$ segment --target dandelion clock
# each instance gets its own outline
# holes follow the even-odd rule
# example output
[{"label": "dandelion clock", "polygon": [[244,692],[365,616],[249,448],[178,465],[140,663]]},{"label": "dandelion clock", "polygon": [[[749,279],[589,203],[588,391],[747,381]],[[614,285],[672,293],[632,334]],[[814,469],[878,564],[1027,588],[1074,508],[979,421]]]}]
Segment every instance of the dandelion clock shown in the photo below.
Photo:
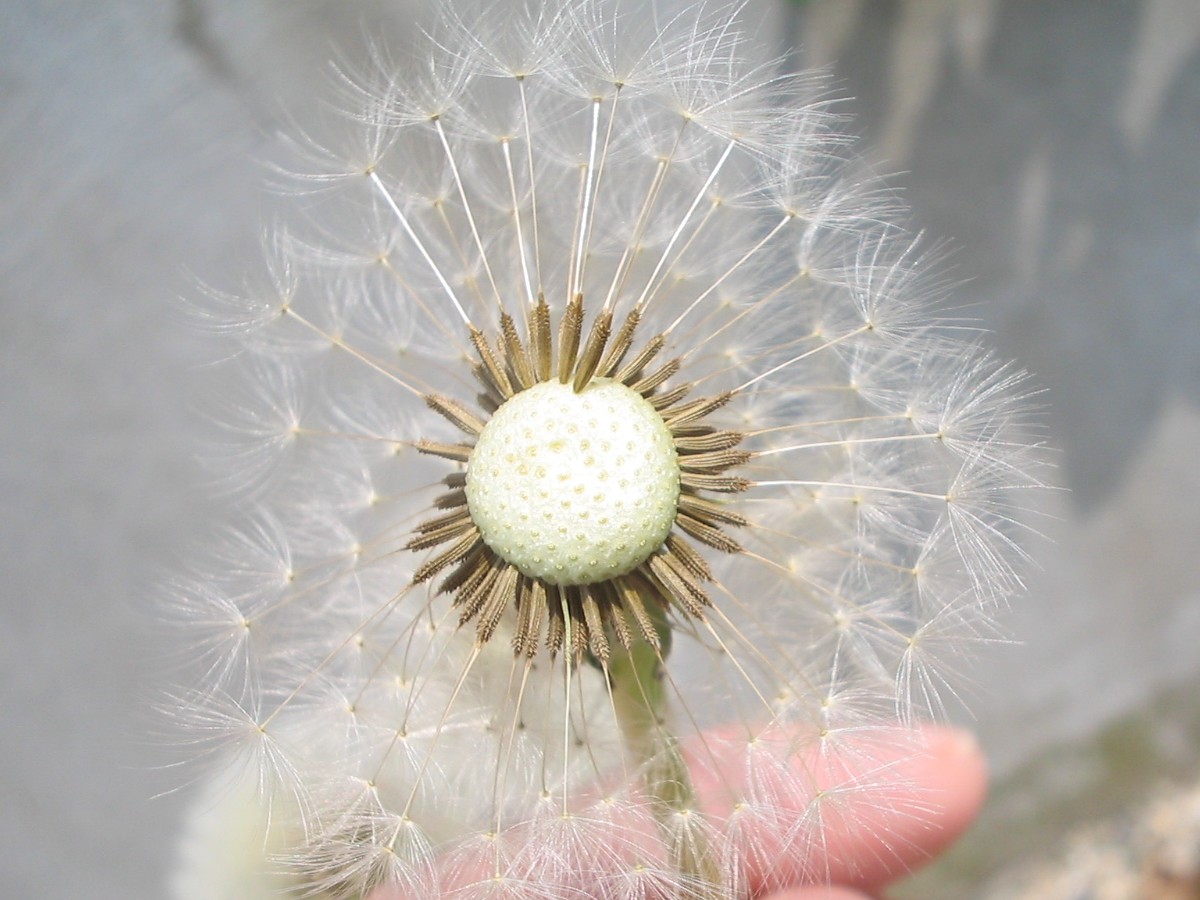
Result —
[{"label": "dandelion clock", "polygon": [[749,63],[729,9],[656,18],[649,7],[574,0],[450,13],[413,62],[397,68],[384,55],[340,76],[334,137],[297,139],[299,161],[289,169],[296,212],[266,240],[266,265],[236,294],[211,289],[197,307],[223,358],[215,373],[231,435],[219,472],[232,512],[169,594],[194,658],[172,704],[205,763],[172,886],[176,898],[742,898],[791,882],[824,883],[840,865],[831,834],[881,808],[914,816],[885,770],[905,729],[941,710],[949,670],[1018,585],[1015,533],[1032,462],[1020,375],[992,360],[964,326],[937,311],[942,292],[890,195],[855,166],[820,84]]}]

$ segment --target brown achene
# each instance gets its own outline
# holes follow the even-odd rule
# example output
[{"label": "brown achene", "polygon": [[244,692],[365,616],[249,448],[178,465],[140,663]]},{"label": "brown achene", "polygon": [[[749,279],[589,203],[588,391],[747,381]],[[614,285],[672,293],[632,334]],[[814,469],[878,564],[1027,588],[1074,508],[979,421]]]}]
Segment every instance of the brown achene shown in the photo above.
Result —
[{"label": "brown achene", "polygon": [[542,642],[553,656],[567,649],[578,661],[586,654],[607,663],[613,638],[628,650],[639,638],[658,650],[662,639],[654,621],[667,611],[700,619],[711,602],[704,584],[712,580],[711,570],[692,540],[727,554],[742,550],[725,529],[747,524],[745,517],[705,493],[730,494],[746,490],[752,482],[727,472],[749,460],[751,453],[736,449],[745,435],[709,424],[705,418],[731,400],[731,392],[688,400],[691,383],[660,390],[680,369],[679,358],[652,366],[666,343],[665,335],[656,335],[632,353],[642,310],[634,307],[614,335],[612,311],[599,312],[583,341],[583,297],[577,294],[564,311],[553,342],[551,312],[543,296],[530,310],[525,340],[509,313],[502,313],[500,332],[493,346],[479,329],[470,326],[470,338],[476,354],[472,372],[484,390],[477,398],[483,417],[446,396],[427,394],[424,402],[467,436],[459,443],[417,442],[418,451],[465,465],[488,417],[510,398],[536,384],[556,379],[580,393],[594,377],[612,379],[644,397],[657,411],[672,436],[680,470],[680,494],[673,527],[663,544],[630,572],[589,584],[559,585],[523,573],[485,543],[467,507],[465,468],[442,479],[446,489],[433,503],[440,513],[419,524],[407,550],[440,549],[414,571],[413,584],[423,583],[448,570],[438,591],[453,594],[461,626],[475,620],[477,645],[488,643],[507,609],[517,611],[512,644],[515,655],[533,658]]}]

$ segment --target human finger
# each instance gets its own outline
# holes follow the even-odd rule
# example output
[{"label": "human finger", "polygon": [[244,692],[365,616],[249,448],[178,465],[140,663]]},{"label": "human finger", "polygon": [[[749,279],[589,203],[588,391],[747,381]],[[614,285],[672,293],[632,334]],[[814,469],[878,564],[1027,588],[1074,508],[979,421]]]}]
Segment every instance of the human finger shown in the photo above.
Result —
[{"label": "human finger", "polygon": [[699,792],[710,797],[717,793],[731,800],[730,823],[740,816],[748,820],[723,829],[739,844],[735,852],[742,868],[741,879],[753,896],[800,885],[839,885],[873,891],[925,864],[957,839],[977,816],[986,794],[986,765],[976,740],[967,732],[929,725],[918,729],[883,729],[836,747],[823,747],[789,758],[781,754],[760,754],[751,762],[744,750],[733,759],[718,759],[716,766],[696,766]]}]

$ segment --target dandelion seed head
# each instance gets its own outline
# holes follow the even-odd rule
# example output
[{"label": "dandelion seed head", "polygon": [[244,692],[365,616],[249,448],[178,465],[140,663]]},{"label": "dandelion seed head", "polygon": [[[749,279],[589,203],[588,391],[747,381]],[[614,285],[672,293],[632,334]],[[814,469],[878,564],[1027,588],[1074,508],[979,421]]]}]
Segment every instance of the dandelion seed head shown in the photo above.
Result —
[{"label": "dandelion seed head", "polygon": [[992,635],[991,615],[1020,587],[1022,494],[1037,482],[1021,378],[940,314],[935,252],[908,236],[892,195],[858,165],[820,82],[751,63],[732,10],[688,9],[664,21],[601,0],[454,9],[407,70],[377,49],[368,72],[338,74],[339,114],[329,139],[296,141],[298,214],[266,240],[264,274],[239,292],[211,291],[197,317],[220,344],[227,434],[216,463],[233,511],[208,553],[168,593],[194,653],[189,685],[174,704],[216,769],[185,853],[178,898],[214,900],[233,876],[217,872],[222,819],[259,833],[263,891],[350,900],[384,887],[405,897],[743,897],[794,874],[815,881],[854,862],[821,857],[829,830],[876,805],[903,810],[871,750],[872,729],[943,712],[964,647]]},{"label": "dandelion seed head", "polygon": [[558,381],[542,382],[512,397],[492,415],[475,444],[468,465],[466,492],[469,514],[487,546],[526,575],[557,585],[595,584],[631,571],[662,545],[676,517],[680,475],[671,433],[651,403],[625,385],[599,378],[578,393]]}]

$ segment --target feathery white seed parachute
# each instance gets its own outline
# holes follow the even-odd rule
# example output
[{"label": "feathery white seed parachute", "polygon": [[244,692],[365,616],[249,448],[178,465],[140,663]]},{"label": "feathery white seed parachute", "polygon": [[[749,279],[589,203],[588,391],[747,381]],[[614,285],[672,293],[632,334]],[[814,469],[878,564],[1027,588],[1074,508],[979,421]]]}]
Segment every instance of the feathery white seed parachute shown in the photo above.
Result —
[{"label": "feathery white seed parachute", "polygon": [[[342,100],[350,111],[331,140],[302,142],[303,213],[270,241],[265,280],[239,294],[213,294],[201,311],[242,387],[229,393],[235,436],[220,475],[236,507],[222,536],[171,593],[196,657],[178,712],[215,764],[175,880],[177,898],[215,900],[235,878],[249,894],[358,898],[385,884],[404,897],[739,897],[772,881],[774,861],[821,881],[823,823],[890,800],[870,761],[869,728],[940,711],[948,663],[992,628],[990,616],[1019,586],[1018,520],[1035,465],[1020,374],[994,362],[935,309],[942,292],[890,196],[854,164],[819,82],[751,63],[732,10],[695,10],[658,22],[642,4],[575,1],[500,5],[451,15],[415,60],[345,77]],[[609,391],[625,396],[599,419],[541,406]],[[597,486],[628,473],[637,513],[601,533],[618,501]],[[536,476],[535,450],[594,462],[595,479],[569,464]],[[231,835],[257,834],[252,860],[220,850]],[[540,568],[562,528],[580,552]],[[717,799],[692,785],[721,785]]]}]

